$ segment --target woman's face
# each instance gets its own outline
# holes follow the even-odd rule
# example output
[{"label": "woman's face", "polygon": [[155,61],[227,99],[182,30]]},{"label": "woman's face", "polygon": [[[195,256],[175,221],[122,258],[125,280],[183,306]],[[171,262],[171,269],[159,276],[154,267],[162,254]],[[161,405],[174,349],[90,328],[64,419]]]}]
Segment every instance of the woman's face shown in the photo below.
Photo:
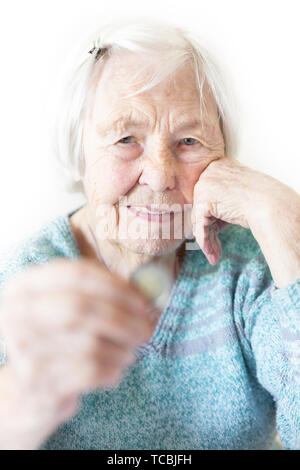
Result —
[{"label": "woman's face", "polygon": [[[123,97],[139,89],[143,83],[132,83],[132,75],[151,63],[133,54],[128,54],[118,57],[108,58],[104,64],[95,69],[93,92],[85,124],[83,141],[85,162],[83,182],[87,198],[87,208],[90,220],[99,239],[107,238],[116,240],[121,248],[150,255],[157,255],[175,250],[184,239],[192,236],[190,217],[194,186],[201,174],[210,162],[224,156],[224,142],[219,123],[217,109],[213,99],[205,87],[206,107],[201,126],[199,106],[199,94],[193,70],[189,63],[185,64],[172,75],[151,89],[136,96],[123,99]],[[136,215],[137,209],[151,205],[153,210],[175,211],[162,216]]]}]

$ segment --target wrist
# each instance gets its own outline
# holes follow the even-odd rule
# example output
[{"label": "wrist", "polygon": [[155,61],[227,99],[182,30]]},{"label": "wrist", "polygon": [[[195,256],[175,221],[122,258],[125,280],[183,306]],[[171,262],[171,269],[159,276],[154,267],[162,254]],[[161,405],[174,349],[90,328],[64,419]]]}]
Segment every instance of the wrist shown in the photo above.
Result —
[{"label": "wrist", "polygon": [[253,235],[259,245],[268,265],[276,287],[281,288],[286,286],[296,281],[300,276],[300,221],[299,220],[300,210],[297,214],[297,209],[292,200],[288,208],[280,204],[270,204],[266,203],[262,209],[255,215],[249,219],[249,225]]}]

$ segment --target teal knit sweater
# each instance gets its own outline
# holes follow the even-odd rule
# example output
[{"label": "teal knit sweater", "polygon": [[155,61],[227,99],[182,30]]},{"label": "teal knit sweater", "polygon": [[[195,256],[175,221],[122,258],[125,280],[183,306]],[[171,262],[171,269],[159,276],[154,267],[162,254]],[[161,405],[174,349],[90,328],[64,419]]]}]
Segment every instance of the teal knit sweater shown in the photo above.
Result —
[{"label": "teal knit sweater", "polygon": [[[300,279],[285,287],[276,289],[268,266],[257,242],[250,231],[237,225],[230,225],[219,235],[224,253],[216,266],[209,265],[201,249],[186,251],[181,269],[166,306],[149,341],[137,348],[137,361],[125,371],[122,382],[116,387],[109,389],[98,388],[82,395],[80,408],[76,415],[59,427],[39,449],[108,449],[112,450],[139,449],[163,450],[222,449],[269,449],[273,446],[277,428],[281,441],[286,449],[300,449]],[[69,214],[59,216],[42,226],[39,231],[13,246],[3,261],[0,272],[0,289],[9,277],[31,264],[44,264],[58,257],[76,259],[81,256],[69,223]],[[5,363],[5,338],[2,338],[0,357],[0,365]]]}]

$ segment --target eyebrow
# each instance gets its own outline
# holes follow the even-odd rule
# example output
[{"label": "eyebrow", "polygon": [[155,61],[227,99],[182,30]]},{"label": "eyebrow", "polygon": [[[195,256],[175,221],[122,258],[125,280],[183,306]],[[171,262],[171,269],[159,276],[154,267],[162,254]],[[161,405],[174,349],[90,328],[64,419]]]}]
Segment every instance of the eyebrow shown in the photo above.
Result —
[{"label": "eyebrow", "polygon": [[116,118],[110,121],[106,121],[102,124],[103,123],[97,123],[96,126],[97,133],[101,135],[102,136],[106,136],[110,134],[119,128],[125,129],[131,127],[142,128],[147,126],[147,122],[140,121],[130,118],[126,117],[122,117]]},{"label": "eyebrow", "polygon": [[[109,122],[106,121],[104,125],[101,123],[96,123],[96,129],[97,133],[103,136],[106,136],[117,130],[118,127],[123,129],[134,128],[145,128],[150,123],[146,121],[142,121],[126,117],[122,116],[124,117],[117,118]],[[194,119],[189,121],[183,120],[176,125],[176,127],[174,130],[175,133],[181,130],[190,129],[203,126],[203,122],[198,119]]]}]

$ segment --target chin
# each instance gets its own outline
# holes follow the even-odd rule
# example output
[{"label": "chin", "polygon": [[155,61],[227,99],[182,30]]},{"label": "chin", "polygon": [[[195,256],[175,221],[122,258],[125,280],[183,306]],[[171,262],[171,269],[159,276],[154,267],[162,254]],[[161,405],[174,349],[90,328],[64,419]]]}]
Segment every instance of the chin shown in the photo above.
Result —
[{"label": "chin", "polygon": [[130,251],[140,254],[143,254],[151,256],[156,256],[165,255],[174,251],[182,244],[183,240],[155,239],[154,240],[148,239],[129,239],[121,240],[120,243],[123,247]]}]

